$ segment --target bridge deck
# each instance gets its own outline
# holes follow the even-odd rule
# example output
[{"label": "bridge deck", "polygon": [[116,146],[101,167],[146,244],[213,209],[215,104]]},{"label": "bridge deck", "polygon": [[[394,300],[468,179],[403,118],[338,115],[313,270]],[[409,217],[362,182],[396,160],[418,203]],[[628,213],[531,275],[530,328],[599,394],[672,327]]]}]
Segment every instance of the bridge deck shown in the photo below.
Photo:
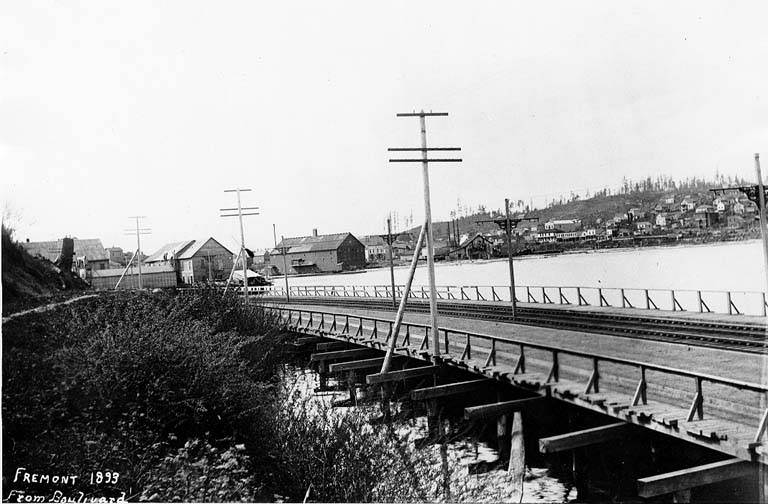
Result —
[{"label": "bridge deck", "polygon": [[[555,397],[701,445],[745,459],[751,458],[750,447],[765,406],[760,404],[756,393],[717,384],[706,384],[703,394],[704,419],[687,423],[687,414],[696,393],[694,379],[649,372],[647,376],[647,405],[632,406],[631,400],[638,383],[638,372],[634,369],[606,362],[600,364],[600,394],[586,394],[585,389],[593,369],[590,359],[562,354],[559,359],[559,379],[548,388]],[[736,380],[761,383],[768,356],[675,343],[675,344],[555,328],[538,327],[482,320],[444,316],[440,318],[442,328],[483,334],[560,349],[638,361]],[[523,374],[513,375],[517,354],[510,349],[499,350],[496,366],[487,367],[483,364],[491,350],[489,341],[474,340],[472,344],[473,359],[461,359],[465,343],[459,334],[451,334],[449,344],[450,361],[477,373],[506,379],[516,384],[534,388],[545,388],[545,382],[552,365],[552,354],[546,350],[526,349],[526,368]],[[350,318],[350,336],[356,332],[360,316],[391,321],[394,317],[392,311],[291,303],[285,308],[331,313]],[[429,314],[406,313],[404,322],[416,325],[429,325]],[[412,332],[409,353],[417,355],[424,334]],[[379,340],[384,341],[388,328],[384,323],[378,322]],[[374,324],[363,319],[365,334],[372,332]],[[368,343],[372,345],[370,336],[364,336]],[[404,338],[404,327],[399,338]]]}]

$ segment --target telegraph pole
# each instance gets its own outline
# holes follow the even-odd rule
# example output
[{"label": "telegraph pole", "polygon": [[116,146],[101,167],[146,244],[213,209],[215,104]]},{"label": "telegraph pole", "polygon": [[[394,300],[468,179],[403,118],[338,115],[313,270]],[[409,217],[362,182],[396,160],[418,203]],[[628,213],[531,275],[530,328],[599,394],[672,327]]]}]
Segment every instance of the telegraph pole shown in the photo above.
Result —
[{"label": "telegraph pole", "polygon": [[146,228],[140,228],[140,219],[146,219],[146,216],[132,216],[128,218],[135,219],[136,226],[135,229],[125,229],[126,233],[131,235],[135,234],[137,242],[137,250],[136,257],[138,269],[138,288],[141,289],[143,288],[141,263],[142,261],[141,245],[140,236],[150,234],[152,229]]},{"label": "telegraph pole", "polygon": [[281,235],[281,243],[284,245],[281,248],[281,252],[283,256],[284,270],[285,291],[286,295],[286,302],[290,304],[290,299],[288,279],[287,259],[287,255],[288,247],[285,246],[285,241],[284,236]]},{"label": "telegraph pole", "polygon": [[398,113],[396,117],[419,117],[421,134],[421,148],[388,148],[389,152],[421,152],[421,159],[390,159],[389,162],[416,162],[422,164],[422,170],[424,189],[424,198],[428,272],[430,289],[430,307],[433,348],[433,354],[438,357],[440,353],[439,344],[438,321],[434,265],[434,246],[431,211],[428,162],[461,162],[461,158],[447,159],[428,159],[428,151],[460,151],[459,147],[427,148],[426,129],[426,117],[448,116],[448,113],[440,112],[422,112],[402,113]]},{"label": "telegraph pole", "polygon": [[393,256],[393,238],[391,228],[391,217],[387,217],[387,235],[381,235],[382,239],[386,240],[388,245],[389,257],[390,272],[392,293],[392,297],[393,307],[397,308],[396,294],[395,287],[394,271]]},{"label": "telegraph pole", "polygon": [[759,153],[754,153],[756,174],[758,183],[758,201],[760,224],[761,234],[763,246],[764,258],[764,264],[766,279],[766,293],[768,293],[768,237],[766,234],[766,212],[765,191],[762,177],[759,157]]},{"label": "telegraph pole", "polygon": [[[219,211],[228,212],[237,211],[237,214],[224,214],[219,217],[238,217],[239,221],[240,233],[241,238],[240,259],[242,261],[243,281],[244,299],[244,303],[248,305],[248,287],[247,264],[247,254],[244,241],[244,230],[242,216],[259,215],[256,211],[260,207],[242,207],[241,200],[241,192],[251,192],[250,188],[237,188],[223,191],[226,193],[233,192],[237,194],[237,208],[223,208]],[[245,211],[248,213],[243,213]]]},{"label": "telegraph pole", "polygon": [[535,217],[510,218],[509,199],[505,197],[505,219],[481,220],[475,222],[479,223],[494,222],[501,228],[505,230],[507,250],[508,250],[508,260],[510,283],[510,292],[512,307],[512,318],[515,319],[517,314],[517,309],[515,291],[514,262],[513,261],[511,233],[513,228],[516,228],[519,222],[527,220],[539,220]]}]

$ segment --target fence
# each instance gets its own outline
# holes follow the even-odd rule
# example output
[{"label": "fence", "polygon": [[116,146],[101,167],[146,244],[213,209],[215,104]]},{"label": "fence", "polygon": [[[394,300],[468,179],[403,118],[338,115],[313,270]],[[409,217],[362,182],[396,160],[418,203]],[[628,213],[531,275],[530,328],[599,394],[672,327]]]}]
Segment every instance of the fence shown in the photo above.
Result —
[{"label": "fence", "polygon": [[[517,302],[546,305],[593,306],[683,312],[714,313],[721,314],[767,316],[768,310],[765,293],[757,291],[733,291],[623,288],[562,286],[515,286],[515,297]],[[387,285],[356,286],[352,285],[321,285],[317,286],[291,286],[288,293],[293,297],[309,297],[326,296],[392,299],[392,287]],[[511,302],[511,288],[507,286],[477,286],[438,286],[436,290],[437,299],[444,300],[484,301],[495,302]],[[285,297],[285,289],[282,285],[263,287],[248,287],[250,293]],[[429,299],[429,286],[413,286],[409,293],[409,298]],[[398,300],[404,295],[405,285],[396,285],[395,289]]]}]

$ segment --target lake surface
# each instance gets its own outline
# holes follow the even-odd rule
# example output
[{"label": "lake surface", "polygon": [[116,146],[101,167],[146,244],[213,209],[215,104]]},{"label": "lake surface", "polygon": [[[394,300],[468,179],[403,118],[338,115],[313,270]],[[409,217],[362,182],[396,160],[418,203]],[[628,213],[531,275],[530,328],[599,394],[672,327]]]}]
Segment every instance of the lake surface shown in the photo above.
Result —
[{"label": "lake surface", "polygon": [[[742,242],[592,251],[543,256],[525,256],[514,259],[517,285],[532,285],[639,288],[644,289],[669,289],[759,291],[765,290],[762,249],[759,239]],[[494,285],[505,286],[509,284],[507,259],[444,262],[436,263],[436,284],[441,285]],[[389,268],[368,270],[363,273],[324,275],[288,278],[291,285],[388,285],[390,281]],[[426,263],[417,268],[414,285],[425,285],[427,281]],[[395,267],[395,282],[404,285],[408,272],[408,266]]]}]

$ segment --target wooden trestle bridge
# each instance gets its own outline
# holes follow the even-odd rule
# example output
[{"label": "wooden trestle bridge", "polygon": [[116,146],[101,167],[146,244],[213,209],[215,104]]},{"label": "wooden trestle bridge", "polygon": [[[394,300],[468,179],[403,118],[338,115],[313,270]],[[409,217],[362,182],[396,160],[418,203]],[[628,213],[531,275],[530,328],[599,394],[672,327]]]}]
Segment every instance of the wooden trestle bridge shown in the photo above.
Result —
[{"label": "wooden trestle bridge", "polygon": [[[394,346],[396,370],[379,373],[393,331],[393,307],[383,300],[316,295],[292,296],[289,304],[279,291],[262,292],[265,305],[279,313],[291,331],[301,334],[304,342],[317,343],[311,360],[318,364],[322,378],[329,373],[344,374],[347,380],[388,390],[396,384],[407,387],[411,400],[427,402],[428,422],[433,425],[437,402],[462,406],[466,420],[497,420],[501,426],[512,413],[535,411],[543,402],[591,412],[592,425],[538,438],[540,453],[557,453],[594,445],[611,447],[613,440],[649,436],[660,446],[667,444],[708,454],[705,464],[681,466],[665,472],[636,475],[636,496],[647,498],[672,495],[683,502],[706,486],[719,483],[751,486],[761,499],[765,495],[763,479],[757,477],[768,461],[765,323],[763,318],[705,313],[638,313],[600,307],[581,307],[582,313],[553,306],[548,313],[535,312],[542,306],[520,304],[520,321],[505,320],[503,303],[443,300],[441,319],[439,352],[433,351],[426,303],[413,299]],[[511,394],[488,396],[488,391],[509,390]]]}]

